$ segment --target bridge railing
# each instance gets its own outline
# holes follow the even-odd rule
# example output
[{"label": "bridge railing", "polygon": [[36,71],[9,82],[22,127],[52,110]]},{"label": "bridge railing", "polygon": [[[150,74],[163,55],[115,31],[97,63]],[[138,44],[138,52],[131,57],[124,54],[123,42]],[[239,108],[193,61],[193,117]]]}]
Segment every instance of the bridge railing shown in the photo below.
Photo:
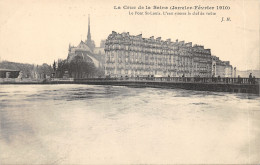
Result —
[{"label": "bridge railing", "polygon": [[245,78],[220,78],[212,77],[214,78],[204,77],[156,77],[155,76],[154,81],[166,81],[175,82],[192,83],[213,83],[230,84],[256,84],[260,83],[260,78],[251,78],[253,79]]},{"label": "bridge railing", "polygon": [[251,78],[253,79],[245,78],[222,78],[212,77],[214,78],[206,77],[118,77],[116,78],[97,78],[79,79],[75,79],[78,80],[82,80],[101,81],[156,81],[167,82],[186,83],[207,83],[233,84],[260,84],[260,78]]}]

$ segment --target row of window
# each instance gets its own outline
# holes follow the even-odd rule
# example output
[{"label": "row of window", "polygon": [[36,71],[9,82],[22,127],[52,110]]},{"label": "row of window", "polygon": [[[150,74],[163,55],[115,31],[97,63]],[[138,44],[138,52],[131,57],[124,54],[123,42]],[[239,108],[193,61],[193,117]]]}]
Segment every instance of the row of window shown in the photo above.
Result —
[{"label": "row of window", "polygon": [[149,55],[136,54],[132,54],[124,56],[118,55],[118,56],[115,54],[107,54],[106,57],[107,59],[114,58],[119,58],[117,59],[123,58],[121,59],[127,58],[131,58],[143,60],[145,59],[146,60],[155,60],[153,59],[158,60],[175,61],[179,61],[177,60],[184,61],[192,61],[192,58],[186,57],[170,56],[162,57],[157,55],[147,56]]},{"label": "row of window", "polygon": [[112,56],[124,57],[135,56],[139,56],[144,57],[142,56],[149,57],[166,58],[183,58],[194,59],[199,61],[200,60],[210,60],[211,62],[211,56],[201,55],[196,55],[196,56],[189,53],[182,52],[178,52],[176,51],[171,54],[164,54],[164,55],[156,53],[152,54],[150,54],[139,52],[133,52],[117,51],[107,51],[106,54],[106,56]]},{"label": "row of window", "polygon": [[206,54],[210,55],[210,50],[208,49],[200,49],[189,47],[177,46],[165,45],[165,46],[153,44],[149,44],[143,43],[145,44],[139,44],[127,45],[121,44],[117,42],[117,44],[106,44],[105,48],[108,50],[109,49],[117,49],[134,50],[140,50],[138,51],[145,50],[151,50],[153,48],[157,50],[157,51],[161,51],[166,52],[170,50],[175,50],[186,51],[200,53]]},{"label": "row of window", "polygon": [[191,46],[193,45],[189,44],[188,45],[183,42],[180,42],[176,44],[172,43],[159,42],[149,41],[142,41],[128,40],[130,39],[125,40],[111,39],[110,40],[106,40],[106,45],[131,45],[145,47],[163,48],[168,48],[173,49],[171,48],[175,49],[179,47],[183,49],[187,49],[189,50],[193,49],[199,52],[204,52],[208,53],[208,50],[206,51],[203,50],[203,48],[198,49]]},{"label": "row of window", "polygon": [[106,40],[106,45],[121,44],[119,45],[124,44],[130,44],[138,46],[144,46],[149,47],[147,46],[159,48],[166,47],[172,47],[185,46],[185,49],[186,48],[190,48],[183,44],[185,43],[180,43],[179,45],[175,45],[171,43],[169,44],[159,43],[148,41],[148,42],[129,40]]}]

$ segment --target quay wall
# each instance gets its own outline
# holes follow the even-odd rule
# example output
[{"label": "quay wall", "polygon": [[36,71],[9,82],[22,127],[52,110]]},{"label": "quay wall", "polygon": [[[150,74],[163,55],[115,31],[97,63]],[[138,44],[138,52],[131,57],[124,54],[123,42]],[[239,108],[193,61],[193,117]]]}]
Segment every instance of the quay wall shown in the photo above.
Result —
[{"label": "quay wall", "polygon": [[235,84],[215,83],[210,83],[190,82],[180,82],[160,81],[135,81],[127,80],[129,81],[123,80],[108,80],[106,81],[88,80],[77,79],[73,81],[78,84],[102,85],[126,86],[133,87],[143,87],[164,88],[175,88],[191,90],[208,91],[224,92],[245,93],[259,94],[259,84]]},{"label": "quay wall", "polygon": [[102,85],[126,86],[133,87],[142,87],[165,88],[177,88],[191,90],[211,91],[222,92],[246,93],[260,94],[259,93],[260,79],[249,80],[248,78],[223,78],[219,79],[211,78],[204,78],[192,77],[194,78],[189,77],[185,78],[181,77],[162,77],[156,78],[152,77],[148,78],[134,77],[136,78],[100,78],[78,79],[74,79],[70,78],[64,79],[55,78],[42,80],[21,80],[15,79],[11,80],[11,79],[0,80],[0,84],[79,84]]}]

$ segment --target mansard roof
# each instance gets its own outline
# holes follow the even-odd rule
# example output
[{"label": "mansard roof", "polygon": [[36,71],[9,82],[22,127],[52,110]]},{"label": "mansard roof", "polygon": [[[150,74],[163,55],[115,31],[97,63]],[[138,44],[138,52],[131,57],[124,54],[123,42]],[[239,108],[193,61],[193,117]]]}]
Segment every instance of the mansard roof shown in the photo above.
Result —
[{"label": "mansard roof", "polygon": [[185,43],[185,46],[190,47],[192,47],[192,42],[187,42],[189,43]]},{"label": "mansard roof", "polygon": [[129,32],[118,33],[114,31],[111,32],[113,33],[109,35],[107,39],[108,40],[113,39],[117,40],[122,38],[123,40],[127,39],[140,40],[149,43],[154,43],[155,41],[155,44],[168,45],[182,47],[192,48],[196,50],[204,50],[209,53],[211,52],[210,49],[205,49],[204,46],[195,44],[193,45],[192,46],[192,42],[189,42],[185,43],[185,41],[178,41],[178,39],[177,38],[176,42],[172,42],[171,39],[168,39],[164,41],[161,37],[158,37],[156,38],[153,36],[147,38],[143,38],[142,34],[136,35],[130,35]]}]

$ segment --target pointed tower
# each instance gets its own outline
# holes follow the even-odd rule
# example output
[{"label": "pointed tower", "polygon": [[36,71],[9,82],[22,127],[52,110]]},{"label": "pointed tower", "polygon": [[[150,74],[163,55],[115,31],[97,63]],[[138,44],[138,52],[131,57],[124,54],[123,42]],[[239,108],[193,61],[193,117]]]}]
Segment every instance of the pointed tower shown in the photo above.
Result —
[{"label": "pointed tower", "polygon": [[90,26],[90,16],[88,14],[88,30],[87,39],[87,43],[89,41],[91,44],[91,39]]},{"label": "pointed tower", "polygon": [[68,49],[70,53],[71,51],[71,44],[69,42],[69,49]]},{"label": "pointed tower", "polygon": [[87,40],[85,42],[87,45],[91,50],[92,52],[95,47],[94,41],[91,40],[90,24],[90,17],[88,14],[88,29]]}]

